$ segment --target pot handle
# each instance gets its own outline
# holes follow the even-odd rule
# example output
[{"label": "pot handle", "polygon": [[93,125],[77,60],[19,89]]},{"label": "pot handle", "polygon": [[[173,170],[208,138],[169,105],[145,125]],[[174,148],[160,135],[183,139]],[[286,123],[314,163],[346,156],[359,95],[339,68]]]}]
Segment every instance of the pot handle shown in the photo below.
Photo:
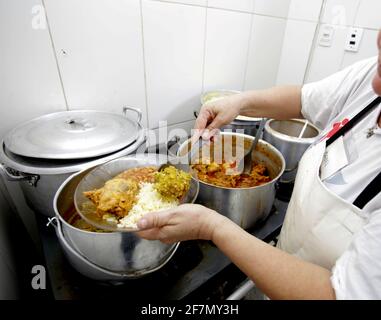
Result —
[{"label": "pot handle", "polygon": [[0,175],[4,177],[6,180],[11,181],[26,181],[32,186],[36,187],[37,183],[40,178],[40,176],[38,175],[34,175],[23,173],[11,168],[4,165],[0,163]]},{"label": "pot handle", "polygon": [[170,148],[174,145],[178,143],[179,143],[180,139],[181,139],[180,136],[176,135],[171,139],[166,142],[168,143],[166,143],[168,148]]},{"label": "pot handle", "polygon": [[142,118],[142,112],[139,108],[129,107],[131,106],[127,106],[123,107],[123,112],[126,117],[127,115],[127,111],[132,111],[136,113],[137,115],[137,121],[140,125]]},{"label": "pot handle", "polygon": [[48,218],[48,224],[47,222],[46,226],[49,227],[52,225],[57,231],[58,226],[58,222],[59,223],[57,218],[55,217],[51,217],[53,218]]},{"label": "pot handle", "polygon": [[107,275],[124,279],[127,279],[132,278],[127,275],[120,273],[114,272],[103,268],[95,264],[88,260],[78,252],[70,245],[69,244],[65,238],[62,231],[62,228],[59,221],[60,220],[55,217],[51,218],[49,218],[49,222],[48,222],[47,226],[53,225],[55,229],[57,237],[67,250],[69,250],[72,255],[73,255],[84,264],[88,266],[92,269],[95,269],[100,272]]}]

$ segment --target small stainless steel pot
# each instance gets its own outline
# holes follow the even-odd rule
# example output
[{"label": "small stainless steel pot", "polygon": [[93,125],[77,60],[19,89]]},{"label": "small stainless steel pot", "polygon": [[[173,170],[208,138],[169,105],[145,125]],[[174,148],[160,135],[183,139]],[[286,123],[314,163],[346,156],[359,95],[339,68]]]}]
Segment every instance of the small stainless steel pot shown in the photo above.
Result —
[{"label": "small stainless steel pot", "polygon": [[[270,212],[275,200],[276,184],[283,173],[285,168],[285,161],[281,153],[275,147],[260,139],[256,151],[253,155],[254,162],[264,164],[267,168],[272,179],[271,181],[260,186],[249,188],[226,188],[216,186],[199,181],[200,185],[199,195],[196,202],[214,210],[224,215],[246,230],[253,226],[258,221],[267,217]],[[248,135],[233,133],[222,132],[221,135],[238,136],[253,141],[254,137]],[[178,156],[183,155],[188,145],[190,140],[186,140],[180,147],[178,151]]]},{"label": "small stainless steel pot", "polygon": [[286,162],[286,168],[281,180],[283,182],[294,182],[296,175],[299,161],[304,153],[311,144],[315,142],[321,131],[317,127],[310,123],[307,126],[302,137],[298,138],[305,124],[305,120],[295,119],[291,120],[270,120],[266,123],[263,136],[264,140],[273,145],[283,154]]}]

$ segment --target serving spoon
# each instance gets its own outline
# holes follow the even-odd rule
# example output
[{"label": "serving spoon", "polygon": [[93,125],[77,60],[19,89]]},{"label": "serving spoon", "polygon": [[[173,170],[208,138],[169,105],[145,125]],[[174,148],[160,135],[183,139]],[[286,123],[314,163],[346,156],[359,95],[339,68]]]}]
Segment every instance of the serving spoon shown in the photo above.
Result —
[{"label": "serving spoon", "polygon": [[252,144],[251,145],[250,150],[245,154],[244,158],[240,160],[238,168],[242,168],[242,161],[243,163],[243,173],[246,174],[250,174],[252,170],[253,164],[252,152],[255,150],[259,140],[260,136],[261,135],[265,125],[267,118],[262,118],[254,140]]},{"label": "serving spoon", "polygon": [[309,122],[310,121],[306,120],[302,129],[298,137],[298,138],[302,138],[306,130],[309,123]]}]

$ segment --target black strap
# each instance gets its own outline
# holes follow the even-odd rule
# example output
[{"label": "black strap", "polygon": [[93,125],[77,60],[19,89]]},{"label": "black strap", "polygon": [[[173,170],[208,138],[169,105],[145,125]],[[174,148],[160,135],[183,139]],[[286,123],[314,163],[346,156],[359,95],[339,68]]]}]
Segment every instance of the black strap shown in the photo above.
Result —
[{"label": "black strap", "polygon": [[370,183],[356,199],[353,204],[359,208],[362,209],[376,196],[378,195],[381,190],[381,171],[376,178]]},{"label": "black strap", "polygon": [[345,125],[339,130],[330,138],[326,141],[326,145],[327,147],[350,130],[357,124],[369,113],[376,107],[381,103],[381,97],[378,97],[374,100]]},{"label": "black strap", "polygon": [[[372,101],[372,102],[345,125],[330,138],[326,142],[327,147],[350,130],[357,124],[369,113],[377,106],[381,103],[381,97],[378,97]],[[376,196],[381,192],[381,171],[377,176],[361,193],[356,199],[353,204],[359,208],[362,209]]]}]

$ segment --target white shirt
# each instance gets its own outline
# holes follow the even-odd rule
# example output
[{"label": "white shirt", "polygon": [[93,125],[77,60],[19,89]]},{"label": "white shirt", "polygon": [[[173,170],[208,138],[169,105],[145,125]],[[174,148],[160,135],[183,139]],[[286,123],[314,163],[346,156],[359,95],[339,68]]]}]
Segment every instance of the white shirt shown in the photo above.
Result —
[{"label": "white shirt", "polygon": [[[323,130],[323,135],[327,135],[333,127],[351,119],[377,97],[371,85],[377,66],[377,58],[371,58],[358,63],[321,81],[305,85],[302,90],[302,113],[304,117]],[[363,230],[356,235],[347,251],[340,257],[332,271],[332,283],[335,290],[337,299],[381,299],[381,192],[362,209],[369,219]],[[350,164],[324,182],[329,189],[344,199],[352,203],[366,187],[381,171],[381,129],[377,124],[381,110],[381,106],[379,106],[347,133],[343,138]],[[375,133],[371,138],[367,138],[367,133],[372,127]]]}]

